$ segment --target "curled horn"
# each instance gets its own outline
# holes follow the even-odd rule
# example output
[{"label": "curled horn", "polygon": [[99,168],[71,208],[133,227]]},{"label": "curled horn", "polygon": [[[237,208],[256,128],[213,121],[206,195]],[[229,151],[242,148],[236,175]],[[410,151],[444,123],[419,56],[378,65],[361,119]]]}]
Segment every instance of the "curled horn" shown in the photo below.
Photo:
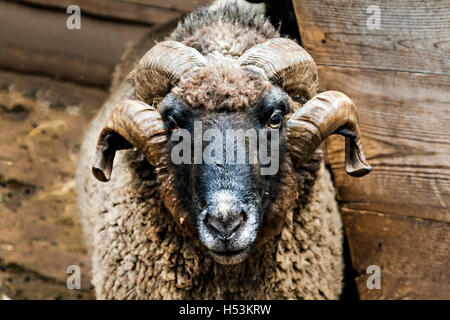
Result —
[{"label": "curled horn", "polygon": [[309,101],[293,113],[286,125],[286,133],[288,140],[288,149],[292,157],[301,163],[306,162],[325,139],[332,134],[340,134],[346,136],[345,152],[346,172],[352,176],[359,177],[366,175],[372,169],[366,161],[362,146],[356,108],[351,99],[341,92],[329,91],[316,95],[318,86],[317,68],[311,56],[301,47],[293,41],[285,38],[275,38],[254,46],[245,52],[238,60],[241,66],[251,68],[261,72],[273,83],[278,85],[294,99],[298,96],[305,98]]},{"label": "curled horn", "polygon": [[333,91],[327,91],[317,95],[296,111],[287,122],[286,127],[286,134],[288,138],[288,148],[292,156],[301,162],[307,161],[314,152],[327,137],[332,134],[340,134],[345,136],[345,155],[346,171],[350,176],[360,177],[369,173],[372,169],[366,161],[360,137],[360,132],[356,107],[350,98],[341,92]]},{"label": "curled horn", "polygon": [[242,67],[255,68],[263,72],[271,82],[279,86],[295,99],[297,96],[302,97],[308,100],[317,94],[318,86],[318,82],[317,69],[314,61],[310,55],[300,46],[295,42],[286,38],[274,38],[256,45],[249,49],[239,58],[238,62]]},{"label": "curled horn", "polygon": [[164,123],[156,109],[140,101],[134,100],[126,100],[119,103],[114,109],[106,125],[100,134],[97,145],[95,162],[92,169],[94,177],[103,182],[109,181],[111,175],[115,153],[118,150],[135,147],[141,151],[152,165],[156,165],[160,157],[160,153],[166,142],[166,131]]},{"label": "curled horn", "polygon": [[193,48],[176,41],[167,40],[159,43],[153,47],[144,55],[140,61],[136,71],[136,89],[135,87],[136,96],[139,100],[151,103],[154,98],[163,97],[168,93],[173,86],[177,84],[182,77],[199,68],[206,66],[207,62],[203,55]]},{"label": "curled horn", "polygon": [[127,149],[134,147],[140,150],[151,164],[156,166],[160,158],[161,152],[166,142],[166,130],[165,125],[159,113],[152,105],[157,99],[165,96],[170,90],[184,76],[195,69],[206,66],[206,59],[196,50],[176,41],[164,41],[151,48],[140,61],[135,71],[135,94],[138,100],[127,100],[119,102],[112,112],[98,139],[96,150],[96,158],[92,170],[94,176],[99,180],[105,182],[110,180],[114,158],[116,150]]}]

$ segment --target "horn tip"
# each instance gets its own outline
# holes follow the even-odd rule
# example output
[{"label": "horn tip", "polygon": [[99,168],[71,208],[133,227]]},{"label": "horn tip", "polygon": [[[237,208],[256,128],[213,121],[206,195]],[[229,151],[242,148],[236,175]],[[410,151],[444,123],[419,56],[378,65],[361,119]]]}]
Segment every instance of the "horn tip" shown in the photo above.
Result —
[{"label": "horn tip", "polygon": [[110,180],[110,176],[106,174],[105,173],[102,169],[96,166],[93,166],[92,168],[92,172],[95,178],[100,181],[103,182],[107,182]]},{"label": "horn tip", "polygon": [[362,177],[368,174],[372,171],[372,167],[370,165],[366,164],[357,168],[352,168],[346,169],[347,174],[348,174],[353,177]]}]

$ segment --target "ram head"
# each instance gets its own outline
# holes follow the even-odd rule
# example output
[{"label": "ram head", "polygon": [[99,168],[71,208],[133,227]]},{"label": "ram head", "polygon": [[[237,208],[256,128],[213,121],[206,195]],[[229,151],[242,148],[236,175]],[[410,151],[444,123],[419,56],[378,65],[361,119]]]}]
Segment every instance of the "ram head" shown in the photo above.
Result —
[{"label": "ram head", "polygon": [[[96,161],[93,167],[93,175],[102,182],[110,180],[115,152],[122,149],[137,148],[155,169],[164,203],[179,224],[201,243],[216,261],[223,264],[235,264],[244,260],[258,238],[265,238],[280,231],[281,217],[300,195],[293,181],[296,169],[310,161],[323,141],[332,134],[345,135],[345,164],[347,173],[358,178],[370,172],[371,168],[366,162],[361,143],[357,112],[352,100],[341,92],[329,91],[317,94],[318,76],[314,61],[306,51],[293,41],[285,38],[274,38],[249,48],[239,57],[227,57],[217,54],[202,55],[195,49],[175,41],[166,41],[159,43],[146,53],[130,76],[135,84],[135,99],[122,101],[115,107],[98,140]],[[241,149],[233,143],[239,140],[248,148],[256,140],[256,148],[244,152],[244,161],[236,162]],[[215,141],[214,152],[208,143]],[[263,147],[267,152],[265,158],[260,151]],[[209,162],[202,156],[206,153],[210,155]]]}]

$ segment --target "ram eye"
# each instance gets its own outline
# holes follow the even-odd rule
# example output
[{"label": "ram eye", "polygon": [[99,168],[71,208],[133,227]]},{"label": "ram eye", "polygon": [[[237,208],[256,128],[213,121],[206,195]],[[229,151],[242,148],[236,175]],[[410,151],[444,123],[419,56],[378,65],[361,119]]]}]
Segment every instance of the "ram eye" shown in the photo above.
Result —
[{"label": "ram eye", "polygon": [[283,115],[279,112],[274,112],[270,118],[267,124],[270,128],[274,129],[278,129],[281,125],[283,120]]},{"label": "ram eye", "polygon": [[170,115],[167,119],[167,126],[170,131],[172,131],[178,128],[178,125],[175,119],[171,116]]}]

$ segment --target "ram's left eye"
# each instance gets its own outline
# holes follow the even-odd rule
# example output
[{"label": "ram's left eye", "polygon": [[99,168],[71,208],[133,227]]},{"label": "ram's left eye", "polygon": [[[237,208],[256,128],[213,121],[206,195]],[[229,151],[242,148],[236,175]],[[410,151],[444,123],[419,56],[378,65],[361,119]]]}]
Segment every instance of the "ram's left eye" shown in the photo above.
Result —
[{"label": "ram's left eye", "polygon": [[274,113],[273,113],[269,120],[267,124],[270,128],[275,129],[279,128],[281,125],[283,120],[283,116],[280,112],[276,112]]}]

